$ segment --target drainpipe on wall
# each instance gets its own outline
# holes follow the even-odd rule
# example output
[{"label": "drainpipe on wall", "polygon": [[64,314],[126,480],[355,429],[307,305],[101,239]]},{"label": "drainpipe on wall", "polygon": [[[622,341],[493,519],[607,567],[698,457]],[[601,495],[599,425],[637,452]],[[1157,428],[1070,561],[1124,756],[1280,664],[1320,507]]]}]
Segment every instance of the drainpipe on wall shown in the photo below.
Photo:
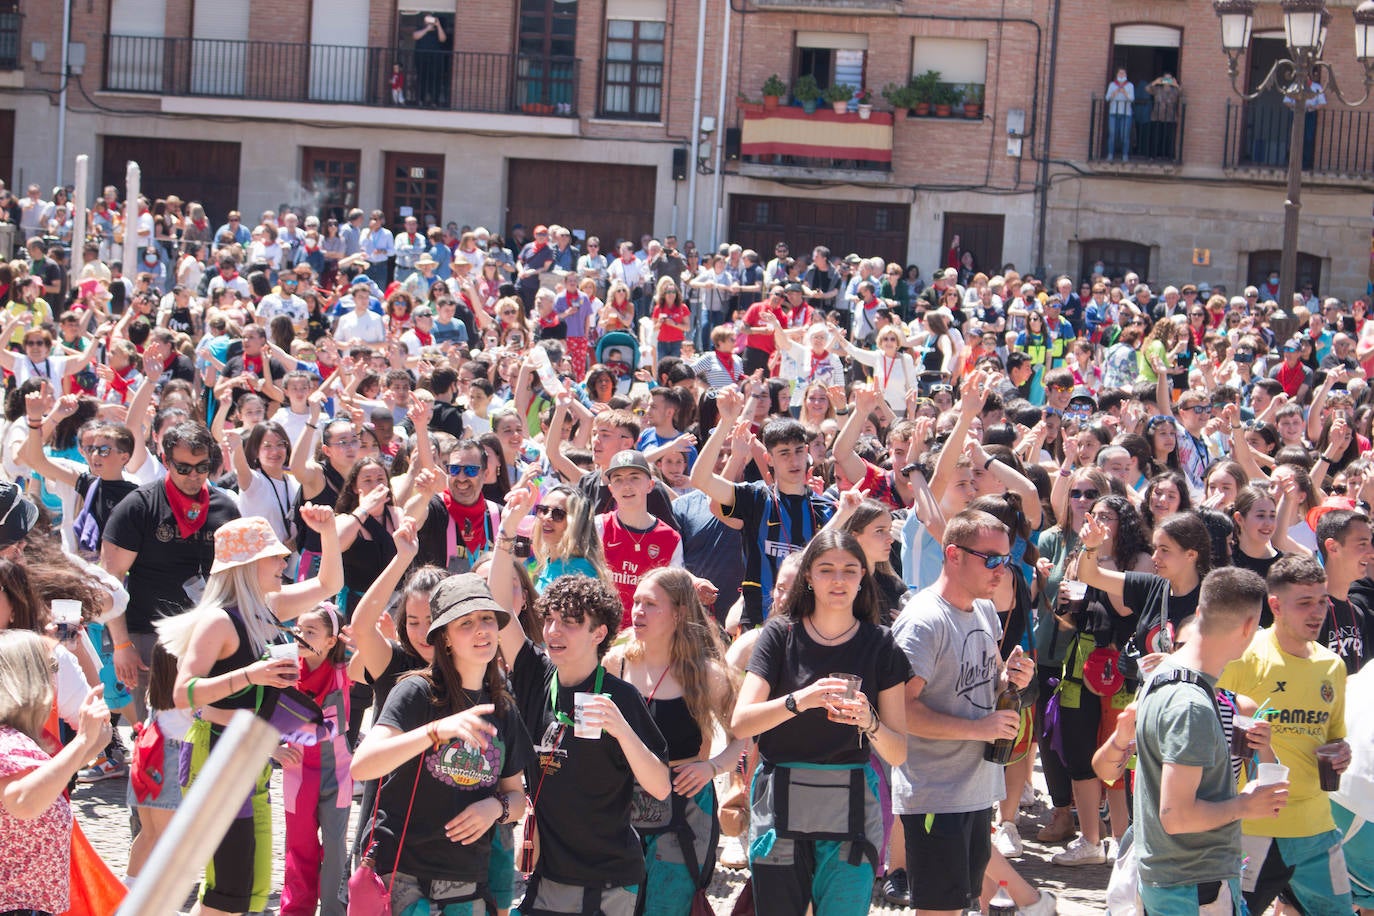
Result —
[{"label": "drainpipe on wall", "polygon": [[68,84],[69,80],[69,45],[71,18],[71,0],[63,0],[63,26],[61,43],[60,70],[61,87],[59,92],[54,187],[63,185]]},{"label": "drainpipe on wall", "polygon": [[700,150],[700,130],[703,93],[704,44],[706,29],[707,0],[698,0],[698,13],[692,122],[690,129],[690,147],[687,166],[688,176],[686,239],[694,239],[697,204],[697,187],[698,161]]},{"label": "drainpipe on wall", "polygon": [[722,55],[720,66],[720,82],[714,154],[714,171],[712,201],[713,211],[711,233],[711,249],[714,250],[719,243],[721,232],[721,218],[723,209],[722,186],[723,153],[725,124],[725,110],[728,76],[731,3],[727,0],[724,7],[723,39],[721,43]]},{"label": "drainpipe on wall", "polygon": [[1061,0],[1052,0],[1053,6],[1050,28],[1049,62],[1046,89],[1046,106],[1044,122],[1044,149],[1040,164],[1040,173],[1037,190],[1040,197],[1039,208],[1039,223],[1037,235],[1034,270],[1039,274],[1045,266],[1045,248],[1047,231],[1050,153],[1050,141],[1052,133],[1055,84],[1057,71],[1057,53],[1061,7]]}]

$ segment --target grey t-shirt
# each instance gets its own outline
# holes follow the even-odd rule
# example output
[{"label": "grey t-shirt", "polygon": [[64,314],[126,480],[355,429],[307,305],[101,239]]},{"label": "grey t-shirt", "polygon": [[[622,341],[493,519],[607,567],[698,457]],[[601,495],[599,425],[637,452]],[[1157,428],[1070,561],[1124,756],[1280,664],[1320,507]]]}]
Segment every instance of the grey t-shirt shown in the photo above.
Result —
[{"label": "grey t-shirt", "polygon": [[[1241,825],[1239,821],[1205,832],[1167,835],[1159,820],[1160,790],[1164,763],[1203,769],[1196,798],[1210,802],[1226,801],[1236,795],[1228,747],[1218,714],[1201,686],[1182,681],[1162,683],[1179,665],[1167,658],[1157,667],[1137,714],[1137,765],[1134,818],[1141,881],[1156,887],[1171,887],[1235,878],[1239,873],[1241,854]],[[1210,691],[1215,691],[1215,680],[1197,672]]]},{"label": "grey t-shirt", "polygon": [[[963,611],[946,602],[930,587],[919,592],[906,606],[891,630],[895,641],[908,657],[914,676],[926,681],[920,700],[933,711],[969,720],[984,718],[995,708],[1000,668],[999,638],[1002,630],[992,601],[976,601],[972,611]],[[1006,795],[1002,767],[984,760],[985,742],[974,740],[942,740],[908,736],[907,762],[892,772],[893,811],[898,814],[955,813],[983,810]]]}]

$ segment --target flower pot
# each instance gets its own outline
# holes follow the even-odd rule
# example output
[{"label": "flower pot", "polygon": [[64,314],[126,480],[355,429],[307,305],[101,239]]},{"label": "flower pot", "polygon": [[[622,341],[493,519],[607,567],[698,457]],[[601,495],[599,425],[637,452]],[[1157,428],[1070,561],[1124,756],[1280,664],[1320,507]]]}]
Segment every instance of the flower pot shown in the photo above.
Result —
[{"label": "flower pot", "polygon": [[841,114],[846,113],[848,106],[848,102],[845,101],[832,102],[833,109],[836,114]]},{"label": "flower pot", "polygon": [[763,110],[766,112],[773,112],[778,108],[779,102],[779,96],[764,95],[763,98]]},{"label": "flower pot", "polygon": [[963,108],[964,116],[969,119],[980,119],[982,115],[982,107],[981,103],[964,103]]},{"label": "flower pot", "polygon": [[929,115],[931,111],[931,106],[929,102],[918,102],[915,107],[915,114],[919,117],[924,117]]},{"label": "flower pot", "polygon": [[895,107],[893,113],[894,121],[900,121],[906,119],[909,113],[909,109],[905,107]]},{"label": "flower pot", "polygon": [[936,117],[950,117],[952,113],[952,105],[947,105],[937,104],[933,106]]},{"label": "flower pot", "polygon": [[868,120],[872,113],[874,107],[870,104],[858,104],[858,114],[861,119]]},{"label": "flower pot", "polygon": [[814,99],[802,100],[802,107],[805,114],[814,114],[818,107],[818,100]]}]

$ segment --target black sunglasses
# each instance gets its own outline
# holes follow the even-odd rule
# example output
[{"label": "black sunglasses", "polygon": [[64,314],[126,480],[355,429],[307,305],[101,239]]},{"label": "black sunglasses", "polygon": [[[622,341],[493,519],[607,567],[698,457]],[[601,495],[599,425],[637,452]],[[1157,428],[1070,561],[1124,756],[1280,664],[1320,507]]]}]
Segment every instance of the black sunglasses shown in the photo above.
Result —
[{"label": "black sunglasses", "polygon": [[1100,491],[1096,489],[1072,489],[1069,494],[1071,499],[1094,500],[1098,499],[1100,495]]},{"label": "black sunglasses", "polygon": [[479,476],[482,470],[481,465],[477,464],[450,464],[448,468],[450,476],[466,476],[470,478],[475,478]]},{"label": "black sunglasses", "polygon": [[567,516],[567,512],[565,508],[543,505],[535,507],[535,514],[542,518],[548,518],[555,522],[562,522],[566,520]]},{"label": "black sunglasses", "polygon": [[985,553],[960,545],[955,545],[961,550],[971,555],[978,557],[984,561],[985,568],[989,570],[995,570],[999,568],[1009,566],[1012,561],[1012,557],[1007,554],[991,554]]},{"label": "black sunglasses", "polygon": [[188,464],[168,458],[169,462],[172,468],[177,474],[185,476],[195,474],[204,475],[209,473],[212,468],[212,462],[208,459],[195,464]]}]

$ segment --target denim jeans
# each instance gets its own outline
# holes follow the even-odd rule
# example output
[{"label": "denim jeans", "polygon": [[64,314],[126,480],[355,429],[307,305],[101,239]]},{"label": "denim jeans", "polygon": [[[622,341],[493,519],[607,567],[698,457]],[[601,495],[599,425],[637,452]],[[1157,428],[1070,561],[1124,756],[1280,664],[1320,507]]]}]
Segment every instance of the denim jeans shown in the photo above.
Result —
[{"label": "denim jeans", "polygon": [[1123,161],[1129,161],[1131,114],[1110,114],[1108,139],[1107,160],[1114,158],[1116,147],[1120,145]]}]

